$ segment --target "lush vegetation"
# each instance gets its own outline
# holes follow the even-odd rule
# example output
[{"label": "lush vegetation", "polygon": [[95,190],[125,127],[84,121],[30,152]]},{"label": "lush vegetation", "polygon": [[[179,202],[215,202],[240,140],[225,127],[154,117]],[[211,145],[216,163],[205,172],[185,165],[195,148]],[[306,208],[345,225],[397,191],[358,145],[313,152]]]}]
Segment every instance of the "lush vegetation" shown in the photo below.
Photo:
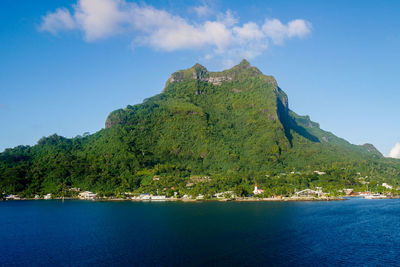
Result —
[{"label": "lush vegetation", "polygon": [[[0,154],[0,190],[9,193],[17,193],[27,196],[49,193],[66,194],[69,187],[77,187],[107,195],[122,195],[126,192],[141,192],[173,195],[175,191],[180,195],[204,195],[233,190],[239,195],[246,195],[251,192],[255,181],[265,190],[265,196],[290,195],[296,190],[307,188],[323,187],[323,191],[337,194],[342,188],[353,188],[366,191],[368,187],[376,191],[387,190],[380,185],[384,181],[398,188],[400,180],[400,160],[384,158],[372,145],[357,146],[320,129],[318,124],[289,110],[286,95],[278,86],[272,77],[264,75],[245,61],[232,69],[218,73],[209,73],[204,67],[197,65],[190,69],[174,73],[162,93],[146,100],[142,104],[131,106],[112,112],[107,119],[105,128],[92,135],[87,134],[70,139],[55,135],[43,138],[34,147],[22,146],[7,150]],[[220,85],[209,78],[224,77]],[[315,174],[316,170],[327,173],[322,175]]]}]

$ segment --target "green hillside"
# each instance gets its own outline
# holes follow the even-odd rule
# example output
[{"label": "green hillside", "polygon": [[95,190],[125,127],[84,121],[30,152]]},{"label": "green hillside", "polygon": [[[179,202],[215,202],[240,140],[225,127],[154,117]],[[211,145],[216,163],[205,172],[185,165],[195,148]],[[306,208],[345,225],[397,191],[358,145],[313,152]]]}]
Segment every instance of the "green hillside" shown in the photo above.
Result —
[{"label": "green hillside", "polygon": [[[366,180],[375,190],[384,190],[379,186],[383,180],[399,186],[400,178],[400,161],[386,158],[370,144],[360,146],[351,144],[329,132],[320,129],[318,123],[312,122],[308,116],[300,116],[289,109],[288,99],[273,77],[263,74],[244,60],[238,65],[222,72],[210,72],[198,63],[191,68],[173,73],[161,94],[147,99],[141,104],[131,106],[111,112],[106,121],[105,128],[92,135],[68,139],[55,135],[41,139],[34,147],[22,146],[7,150],[0,154],[0,189],[8,193],[21,193],[27,195],[52,192],[56,194],[64,193],[70,187],[78,187],[106,194],[119,194],[125,192],[165,192],[168,196],[176,192],[183,194],[209,194],[223,190],[234,190],[239,194],[245,194],[250,191],[255,180],[266,189],[266,194],[289,194],[296,189],[320,186],[331,191],[350,187],[364,189]],[[313,171],[322,171],[327,174],[319,175]]]}]

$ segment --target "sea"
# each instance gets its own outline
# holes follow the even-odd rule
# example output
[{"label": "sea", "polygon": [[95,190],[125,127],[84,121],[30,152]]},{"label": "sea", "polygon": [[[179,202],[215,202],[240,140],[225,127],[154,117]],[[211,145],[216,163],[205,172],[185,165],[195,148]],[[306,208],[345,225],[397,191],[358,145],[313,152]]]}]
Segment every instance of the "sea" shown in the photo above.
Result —
[{"label": "sea", "polygon": [[400,266],[400,199],[384,199],[370,200],[358,198],[353,198],[345,201],[311,202],[196,202],[192,203],[174,202],[110,202],[67,200],[7,201],[0,202],[0,266]]}]

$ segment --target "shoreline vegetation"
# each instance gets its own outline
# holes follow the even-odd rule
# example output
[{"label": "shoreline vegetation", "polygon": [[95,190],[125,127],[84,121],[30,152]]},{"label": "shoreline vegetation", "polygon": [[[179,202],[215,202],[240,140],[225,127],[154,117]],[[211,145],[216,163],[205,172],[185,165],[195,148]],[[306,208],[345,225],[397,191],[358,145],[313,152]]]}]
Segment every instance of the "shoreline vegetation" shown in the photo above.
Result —
[{"label": "shoreline vegetation", "polygon": [[[98,202],[109,202],[120,201],[129,202],[127,201],[136,202],[296,202],[319,201],[344,201],[350,198],[361,198],[368,199],[361,196],[324,196],[322,197],[271,197],[267,198],[253,197],[225,198],[198,199],[194,198],[177,198],[149,199],[130,198],[110,197],[103,197],[91,199],[85,199],[77,197],[57,197],[49,199],[39,198],[22,198],[4,199],[0,199],[0,201],[21,201],[44,200],[82,200]],[[374,199],[400,199],[400,196],[382,196]]]},{"label": "shoreline vegetation", "polygon": [[171,201],[190,202],[213,201],[225,202],[229,201],[244,202],[260,202],[293,201],[330,201],[345,200],[349,197],[358,197],[366,199],[383,199],[400,198],[400,194],[398,194],[398,190],[388,190],[394,188],[386,183],[381,184],[387,190],[381,191],[375,191],[369,190],[361,191],[350,188],[333,191],[324,192],[322,187],[309,188],[301,190],[294,189],[293,193],[283,194],[279,194],[268,192],[268,188],[263,189],[258,186],[257,181],[254,185],[254,189],[222,191],[211,193],[207,192],[201,193],[189,189],[182,191],[174,187],[170,188],[173,192],[166,191],[167,187],[161,190],[151,190],[143,192],[124,192],[106,193],[99,191],[92,192],[76,187],[72,187],[66,188],[64,185],[62,192],[50,193],[40,193],[27,195],[19,194],[8,194],[5,192],[0,192],[0,200],[59,200],[80,200],[103,201],[122,201],[145,202],[164,202]]},{"label": "shoreline vegetation", "polygon": [[230,201],[237,202],[275,202],[298,201],[333,201],[346,200],[346,198],[340,197],[329,197],[315,198],[311,197],[307,198],[308,197],[293,198],[289,197],[277,198],[255,198],[251,197],[247,198],[243,198],[225,199],[226,198],[218,199],[189,199],[191,198],[185,199],[177,198],[155,199],[138,199],[116,198],[110,198],[108,197],[106,198],[88,199],[74,198],[69,197],[67,198],[59,198],[45,199],[25,198],[5,200],[2,201],[16,201],[39,200],[82,200],[100,202],[124,201],[139,202],[226,202]]}]

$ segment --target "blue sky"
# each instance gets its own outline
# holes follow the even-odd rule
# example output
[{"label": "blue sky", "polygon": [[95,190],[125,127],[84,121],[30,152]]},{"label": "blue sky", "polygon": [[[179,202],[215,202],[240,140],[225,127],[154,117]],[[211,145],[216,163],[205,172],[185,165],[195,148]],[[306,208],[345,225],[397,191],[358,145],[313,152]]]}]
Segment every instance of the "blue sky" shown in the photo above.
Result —
[{"label": "blue sky", "polygon": [[[175,1],[154,1],[92,0],[26,1],[2,0],[0,11],[0,123],[3,129],[0,133],[0,150],[19,145],[33,145],[42,137],[56,133],[70,138],[85,132],[93,133],[101,129],[109,112],[127,105],[141,103],[143,99],[161,92],[166,81],[173,71],[190,67],[198,61],[210,70],[220,70],[238,62],[244,57],[266,74],[275,76],[281,88],[288,94],[290,108],[301,115],[308,115],[325,129],[356,144],[373,143],[385,156],[400,141],[398,117],[400,113],[400,84],[397,80],[399,76],[400,48],[400,1]],[[400,156],[399,146],[391,155]]]}]

